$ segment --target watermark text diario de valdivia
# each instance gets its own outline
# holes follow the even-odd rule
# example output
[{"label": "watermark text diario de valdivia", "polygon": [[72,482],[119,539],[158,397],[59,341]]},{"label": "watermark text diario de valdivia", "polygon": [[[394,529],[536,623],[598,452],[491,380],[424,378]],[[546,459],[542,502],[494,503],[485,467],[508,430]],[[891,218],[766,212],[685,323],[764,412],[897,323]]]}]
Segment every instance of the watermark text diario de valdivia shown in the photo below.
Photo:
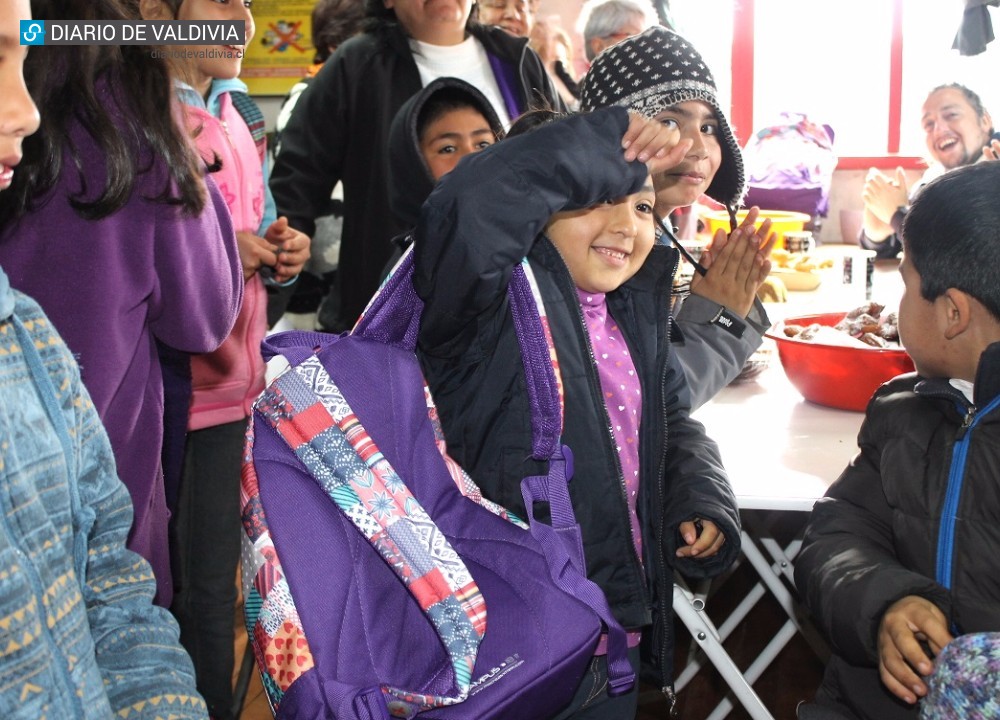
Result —
[{"label": "watermark text diario de valdivia", "polygon": [[137,21],[20,20],[20,45],[226,45],[243,46],[245,42],[245,20],[209,21]]}]

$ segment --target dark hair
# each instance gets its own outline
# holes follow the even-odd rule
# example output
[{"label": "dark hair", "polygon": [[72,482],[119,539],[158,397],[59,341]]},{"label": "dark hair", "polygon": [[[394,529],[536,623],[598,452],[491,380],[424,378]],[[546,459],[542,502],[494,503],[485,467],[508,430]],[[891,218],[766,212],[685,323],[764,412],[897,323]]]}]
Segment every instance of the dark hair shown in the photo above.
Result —
[{"label": "dark hair", "polygon": [[952,170],[926,185],[916,197],[904,219],[901,233],[904,252],[921,277],[921,296],[932,302],[950,288],[962,290],[978,300],[1000,321],[1000,284],[997,280],[997,270],[1000,266],[1000,196],[1000,162],[982,162]]},{"label": "dark hair", "polygon": [[961,92],[975,112],[978,118],[982,118],[986,114],[986,110],[979,95],[967,87],[959,83],[950,83],[940,85],[934,88],[928,93],[928,97],[936,92],[947,89],[953,89]]},{"label": "dark hair", "polygon": [[573,114],[558,111],[548,107],[527,111],[518,117],[512,124],[507,132],[506,137],[509,138],[525,134],[534,130],[543,125],[571,116]]},{"label": "dark hair", "polygon": [[423,136],[427,127],[445,114],[456,110],[468,108],[473,110],[480,114],[495,133],[500,130],[495,139],[499,140],[503,138],[502,128],[494,128],[490,118],[483,109],[468,93],[457,87],[443,87],[431,95],[429,99],[421,106],[416,119],[416,131],[418,139],[423,140]]},{"label": "dark hair", "polygon": [[[70,126],[79,121],[104,154],[107,172],[104,188],[84,187],[68,200],[81,217],[92,220],[106,217],[123,207],[132,195],[136,176],[149,171],[156,158],[161,158],[169,173],[161,192],[148,200],[181,206],[190,215],[199,215],[206,201],[199,161],[184,130],[173,113],[173,92],[166,60],[153,58],[147,46],[47,46],[33,50],[26,59],[24,72],[27,86],[41,113],[41,128],[23,142],[24,157],[9,191],[0,195],[0,227],[34,209],[34,203],[54,187],[63,172],[72,172],[74,168],[64,168],[64,151],[68,150],[82,181],[84,175],[81,158],[69,134]],[[33,13],[38,20],[131,20],[119,0],[32,0]],[[112,91],[107,98],[98,91],[99,81],[106,81]]]},{"label": "dark hair", "polygon": [[365,6],[363,0],[318,0],[311,13],[312,31],[312,42],[316,50],[314,63],[323,63],[332,53],[335,48],[360,30],[365,17]]}]

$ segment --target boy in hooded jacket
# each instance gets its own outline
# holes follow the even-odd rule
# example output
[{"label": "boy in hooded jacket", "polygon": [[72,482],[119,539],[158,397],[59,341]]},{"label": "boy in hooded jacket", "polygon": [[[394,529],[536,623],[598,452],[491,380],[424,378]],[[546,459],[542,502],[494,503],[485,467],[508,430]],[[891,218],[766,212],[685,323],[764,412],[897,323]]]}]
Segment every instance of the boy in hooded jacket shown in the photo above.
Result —
[{"label": "boy in hooded jacket", "polygon": [[383,277],[390,272],[412,241],[412,229],[417,224],[421,208],[439,179],[452,170],[464,156],[479,151],[503,138],[505,133],[503,125],[492,106],[483,94],[472,85],[458,78],[445,77],[434,80],[404,103],[394,118],[390,129],[389,142],[390,171],[389,180],[389,208],[397,220],[409,230],[393,238],[394,250],[383,272]]},{"label": "boy in hooded jacket", "polygon": [[[665,217],[678,208],[691,206],[704,194],[724,204],[731,214],[733,231],[730,237],[720,230],[700,260],[707,270],[703,278],[697,272],[691,282],[690,294],[674,312],[683,337],[675,347],[692,390],[692,407],[698,408],[739,375],[747,360],[760,345],[771,322],[755,293],[770,271],[769,255],[775,239],[766,220],[755,233],[756,208],[737,227],[735,214],[745,194],[746,182],[741,150],[718,101],[714,77],[699,53],[683,36],[656,25],[609,48],[596,57],[584,79],[581,94],[581,109],[587,111],[610,106],[621,106],[678,129],[682,138],[693,141],[687,155],[678,165],[653,176],[658,216]],[[677,244],[670,227],[665,227],[662,241]]]}]

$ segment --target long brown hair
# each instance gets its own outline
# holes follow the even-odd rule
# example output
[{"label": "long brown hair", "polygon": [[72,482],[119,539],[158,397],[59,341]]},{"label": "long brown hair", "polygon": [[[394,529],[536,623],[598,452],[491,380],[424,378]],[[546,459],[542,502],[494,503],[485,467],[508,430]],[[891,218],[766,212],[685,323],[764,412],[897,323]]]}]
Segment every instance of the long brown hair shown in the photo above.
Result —
[{"label": "long brown hair", "polygon": [[[23,142],[24,157],[10,189],[0,196],[0,227],[34,209],[34,203],[55,186],[63,172],[73,172],[73,167],[63,168],[66,150],[83,181],[82,160],[70,137],[69,129],[78,121],[97,144],[104,155],[107,171],[103,188],[85,187],[69,201],[79,215],[88,219],[101,219],[119,210],[131,199],[137,176],[150,170],[153,162],[159,157],[170,172],[161,191],[148,200],[178,205],[191,215],[199,215],[206,201],[200,162],[174,112],[173,90],[166,61],[152,56],[150,46],[47,46],[33,49],[25,63],[25,81],[41,113],[41,129]],[[133,20],[119,0],[32,0],[33,15],[39,20]],[[112,89],[110,106],[99,88],[105,82]]]}]

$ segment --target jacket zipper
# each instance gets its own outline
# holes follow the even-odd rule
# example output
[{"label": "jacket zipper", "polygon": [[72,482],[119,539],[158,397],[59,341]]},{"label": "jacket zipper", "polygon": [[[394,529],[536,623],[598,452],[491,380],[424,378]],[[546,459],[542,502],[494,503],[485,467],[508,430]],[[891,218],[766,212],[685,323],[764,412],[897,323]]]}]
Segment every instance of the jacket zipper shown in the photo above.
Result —
[{"label": "jacket zipper", "polygon": [[978,412],[975,407],[965,408],[965,415],[954,446],[945,499],[942,510],[938,540],[936,571],[937,581],[944,587],[950,590],[952,586],[955,530],[959,502],[962,490],[972,429],[978,424],[981,419],[1000,404],[1000,395]]},{"label": "jacket zipper", "polygon": [[[584,315],[578,300],[574,297],[574,303],[582,329],[591,365],[592,372],[588,373],[588,380],[591,387],[592,395],[594,394],[594,379],[596,364],[596,358],[594,354]],[[612,461],[617,473],[623,506],[624,519],[631,537],[631,520],[629,516],[627,493],[623,471],[618,457],[615,452],[611,452]],[[612,447],[616,447],[611,420],[601,392],[596,392],[596,397],[601,408],[606,428]],[[633,543],[630,544],[634,569],[641,570],[641,563]],[[596,382],[599,388],[599,377]]]},{"label": "jacket zipper", "polygon": [[[662,414],[663,442],[664,451],[661,455],[656,482],[659,506],[658,532],[654,538],[659,569],[657,581],[661,607],[672,607],[672,592],[667,594],[672,588],[672,573],[668,575],[668,570],[663,549],[663,541],[665,537],[665,459],[669,433],[666,399],[667,355],[663,355],[663,366],[660,370],[660,405]],[[667,702],[669,717],[677,717],[676,697],[673,685],[673,658],[670,647],[673,637],[673,624],[661,618],[663,628],[661,636],[660,659],[660,671],[663,682],[661,690]],[[666,337],[664,341],[669,347],[672,318],[668,312]],[[679,257],[675,251],[671,271],[668,277],[676,276]],[[670,665],[669,673],[667,667],[669,661]],[[667,353],[672,350],[668,347]]]},{"label": "jacket zipper", "polygon": [[[578,299],[567,268],[566,273],[557,278],[557,285],[564,296],[575,309],[590,361],[590,371],[587,376],[592,396],[600,407],[604,418],[605,426],[613,449],[615,445],[613,431],[609,414],[599,387],[599,379],[596,372],[596,361],[582,308]],[[616,453],[610,452],[613,464],[617,471],[619,481],[620,495],[622,502],[619,506],[629,537],[630,556],[634,571],[642,578],[642,566],[634,545],[631,541],[631,522],[628,511],[627,491],[625,485],[624,474]],[[645,597],[644,583],[640,583],[640,589]],[[643,603],[648,602],[644,596]]]}]

